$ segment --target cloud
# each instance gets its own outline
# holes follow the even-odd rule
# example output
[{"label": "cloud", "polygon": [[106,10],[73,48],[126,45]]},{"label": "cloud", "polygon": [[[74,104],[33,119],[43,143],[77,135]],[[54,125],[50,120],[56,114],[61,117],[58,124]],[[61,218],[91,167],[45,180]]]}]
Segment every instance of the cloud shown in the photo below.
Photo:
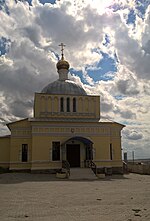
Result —
[{"label": "cloud", "polygon": [[128,95],[135,95],[139,93],[139,92],[136,86],[137,86],[137,82],[135,82],[137,81],[133,82],[129,79],[125,80],[120,80],[117,82],[117,86],[118,90],[121,94]]},{"label": "cloud", "polygon": [[143,138],[143,134],[141,132],[133,130],[129,130],[127,128],[124,132],[125,138],[129,139],[130,140],[138,140]]},{"label": "cloud", "polygon": [[129,119],[136,119],[136,114],[134,113],[130,110],[123,110],[125,111],[121,111],[120,114],[122,118]]},{"label": "cloud", "polygon": [[[37,0],[32,1],[32,6],[25,1],[13,1],[6,0],[7,10],[5,6],[0,12],[0,37],[9,40],[7,47],[7,53],[0,57],[0,107],[1,120],[0,122],[1,134],[9,131],[3,128],[4,122],[15,120],[32,115],[32,108],[34,96],[34,92],[40,92],[45,85],[58,78],[56,67],[57,59],[60,52],[58,45],[62,42],[66,43],[65,53],[65,57],[69,62],[71,67],[76,71],[74,75],[70,76],[75,81],[84,87],[88,94],[96,94],[101,96],[101,116],[127,125],[129,132],[125,132],[125,148],[135,147],[136,140],[144,142],[143,143],[137,142],[143,152],[147,153],[148,139],[148,133],[143,129],[145,128],[149,131],[150,90],[150,73],[149,69],[150,51],[150,25],[149,20],[150,4],[142,2],[145,12],[140,17],[137,1],[118,0],[112,1],[79,1],[63,0],[65,1],[56,1],[56,4],[42,4]],[[101,80],[95,82],[91,75],[89,74],[91,70],[85,68],[92,67],[92,72],[97,71],[97,65],[100,61],[104,60],[102,55],[99,51],[103,52],[115,61],[116,69],[111,78],[101,78]],[[135,16],[135,20],[134,25],[127,24],[128,16],[131,10],[134,10]],[[109,40],[109,44],[103,44],[107,34]],[[84,84],[79,77],[78,72],[84,80]],[[108,77],[109,71],[106,75]]]}]

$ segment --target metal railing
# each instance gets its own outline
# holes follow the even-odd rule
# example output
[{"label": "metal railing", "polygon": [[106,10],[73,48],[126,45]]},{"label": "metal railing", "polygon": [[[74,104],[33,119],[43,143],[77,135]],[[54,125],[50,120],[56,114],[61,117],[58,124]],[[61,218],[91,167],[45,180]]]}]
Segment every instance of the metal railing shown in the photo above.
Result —
[{"label": "metal railing", "polygon": [[96,175],[97,175],[97,167],[95,163],[91,160],[85,160],[85,167],[87,167],[91,168]]},{"label": "metal railing", "polygon": [[67,177],[70,176],[70,165],[68,161],[66,160],[62,160],[62,171],[64,169],[67,175]]},{"label": "metal railing", "polygon": [[126,162],[124,160],[123,163],[123,173],[126,173],[124,174],[129,173],[128,166]]}]

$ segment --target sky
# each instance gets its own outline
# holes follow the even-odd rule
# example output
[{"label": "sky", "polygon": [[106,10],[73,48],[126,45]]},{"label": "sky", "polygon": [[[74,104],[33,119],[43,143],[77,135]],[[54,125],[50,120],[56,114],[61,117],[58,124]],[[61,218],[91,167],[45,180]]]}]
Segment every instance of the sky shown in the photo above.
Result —
[{"label": "sky", "polygon": [[134,150],[134,158],[150,158],[150,69],[150,0],[0,0],[0,136],[11,134],[6,126],[6,123],[33,116],[33,112],[34,92],[40,92],[48,83],[57,79],[56,63],[60,57],[60,49],[58,45],[62,42],[66,45],[65,50],[65,58],[70,64],[70,78],[82,86],[90,94],[100,95],[101,109],[101,119],[107,119],[126,125],[122,132],[122,142],[123,152],[127,152],[130,159]]}]

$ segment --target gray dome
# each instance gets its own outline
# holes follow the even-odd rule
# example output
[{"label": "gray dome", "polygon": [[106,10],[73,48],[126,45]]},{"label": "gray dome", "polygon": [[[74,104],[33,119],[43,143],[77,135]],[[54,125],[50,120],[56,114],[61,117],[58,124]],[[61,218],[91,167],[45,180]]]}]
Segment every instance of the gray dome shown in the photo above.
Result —
[{"label": "gray dome", "polygon": [[83,88],[75,83],[75,82],[68,80],[63,81],[59,80],[57,80],[49,84],[44,88],[43,89],[41,92],[41,93],[52,94],[58,94],[75,95],[87,95],[87,94]]}]

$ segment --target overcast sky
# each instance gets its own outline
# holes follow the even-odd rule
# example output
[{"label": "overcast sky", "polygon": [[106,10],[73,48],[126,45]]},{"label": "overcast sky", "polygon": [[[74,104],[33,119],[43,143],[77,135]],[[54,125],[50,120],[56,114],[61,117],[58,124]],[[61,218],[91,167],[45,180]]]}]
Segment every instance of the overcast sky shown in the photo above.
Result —
[{"label": "overcast sky", "polygon": [[101,96],[101,117],[127,125],[122,132],[122,145],[125,152],[131,157],[134,150],[136,158],[143,158],[150,157],[150,50],[150,0],[58,0],[0,0],[0,89],[0,135],[10,134],[5,123],[32,116],[32,112],[34,96],[34,92],[40,92],[44,86],[58,78],[56,68],[56,64],[60,55],[60,48],[57,46],[62,42],[66,44],[65,53],[65,58],[70,62],[70,78],[82,85],[89,94],[96,94]]}]

